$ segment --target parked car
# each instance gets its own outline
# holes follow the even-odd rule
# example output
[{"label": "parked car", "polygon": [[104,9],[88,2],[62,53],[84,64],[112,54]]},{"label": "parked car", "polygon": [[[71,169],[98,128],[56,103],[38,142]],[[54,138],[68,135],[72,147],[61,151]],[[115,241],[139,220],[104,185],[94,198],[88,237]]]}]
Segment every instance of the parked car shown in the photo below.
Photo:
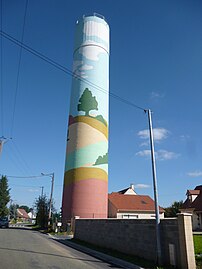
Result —
[{"label": "parked car", "polygon": [[0,217],[0,228],[4,228],[2,227],[8,228],[9,226],[9,224],[8,217]]}]

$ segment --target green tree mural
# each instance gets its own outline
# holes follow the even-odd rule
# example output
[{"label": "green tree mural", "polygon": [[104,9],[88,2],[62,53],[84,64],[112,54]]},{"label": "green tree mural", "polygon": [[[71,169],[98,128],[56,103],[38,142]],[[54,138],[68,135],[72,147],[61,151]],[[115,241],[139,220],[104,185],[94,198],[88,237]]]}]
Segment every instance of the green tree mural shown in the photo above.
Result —
[{"label": "green tree mural", "polygon": [[87,88],[86,88],[81,96],[79,100],[78,109],[78,111],[84,111],[86,116],[89,116],[89,112],[92,110],[98,110],[98,103],[95,96],[92,96],[92,92]]},{"label": "green tree mural", "polygon": [[99,156],[96,161],[94,165],[105,164],[109,163],[108,162],[108,153],[107,153],[103,156]]}]

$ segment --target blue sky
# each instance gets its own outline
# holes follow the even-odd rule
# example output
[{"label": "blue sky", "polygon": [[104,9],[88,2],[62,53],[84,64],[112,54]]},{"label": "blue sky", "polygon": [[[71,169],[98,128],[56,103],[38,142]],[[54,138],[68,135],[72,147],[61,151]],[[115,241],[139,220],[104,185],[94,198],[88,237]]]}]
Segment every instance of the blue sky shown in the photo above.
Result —
[{"label": "blue sky", "polygon": [[[169,206],[173,201],[184,199],[186,191],[202,183],[202,127],[201,123],[202,79],[202,2],[198,0],[166,1],[159,0],[91,1],[55,1],[51,0],[37,1],[29,0],[24,35],[24,43],[70,69],[72,69],[74,33],[76,20],[84,14],[89,16],[94,12],[104,15],[111,29],[110,43],[110,91],[142,107],[152,109],[155,141],[159,202],[161,206]],[[55,172],[55,184],[54,197],[56,209],[60,208],[61,202],[66,144],[67,123],[69,110],[71,83],[71,77],[26,51],[22,50],[22,54],[17,94],[14,125],[12,119],[20,48],[4,38],[3,42],[2,79],[1,99],[3,94],[3,118],[1,113],[0,136],[10,137],[12,128],[12,140],[5,144],[0,159],[0,174],[24,176]],[[134,183],[138,194],[147,194],[153,197],[151,165],[148,140],[148,120],[143,111],[133,108],[110,97],[109,184],[109,192],[121,190]],[[50,195],[50,177],[31,179],[21,179],[9,178],[12,199],[18,203],[32,206],[44,185],[45,194]],[[2,0],[3,8],[3,31],[21,41],[25,1]]]}]

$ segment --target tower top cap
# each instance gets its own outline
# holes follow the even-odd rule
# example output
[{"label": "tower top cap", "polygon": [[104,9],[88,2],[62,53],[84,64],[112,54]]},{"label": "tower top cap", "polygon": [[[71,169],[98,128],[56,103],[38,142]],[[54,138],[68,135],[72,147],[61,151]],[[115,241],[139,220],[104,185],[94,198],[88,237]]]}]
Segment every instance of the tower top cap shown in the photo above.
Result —
[{"label": "tower top cap", "polygon": [[94,14],[89,16],[84,15],[81,19],[76,22],[75,44],[75,51],[81,47],[82,46],[90,45],[95,46],[97,46],[104,49],[108,54],[109,52],[109,26],[105,19],[102,15],[96,13],[92,13]]},{"label": "tower top cap", "polygon": [[85,15],[84,13],[83,18],[93,16],[100,18],[106,21],[105,17],[102,15],[98,13],[94,12],[93,15]]}]

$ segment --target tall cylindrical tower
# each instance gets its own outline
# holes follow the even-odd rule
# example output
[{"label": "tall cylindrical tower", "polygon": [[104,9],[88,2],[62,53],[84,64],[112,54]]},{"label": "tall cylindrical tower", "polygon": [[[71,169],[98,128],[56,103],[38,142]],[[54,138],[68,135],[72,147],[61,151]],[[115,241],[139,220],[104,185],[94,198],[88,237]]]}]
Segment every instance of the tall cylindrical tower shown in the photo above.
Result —
[{"label": "tall cylindrical tower", "polygon": [[76,23],[76,28],[75,43],[73,61],[73,70],[74,76],[72,80],[71,102],[69,120],[65,169],[62,207],[63,223],[68,221],[75,216],[79,216],[82,218],[107,218],[108,188],[108,123],[109,89],[109,27],[104,18],[95,15],[84,17]]}]

